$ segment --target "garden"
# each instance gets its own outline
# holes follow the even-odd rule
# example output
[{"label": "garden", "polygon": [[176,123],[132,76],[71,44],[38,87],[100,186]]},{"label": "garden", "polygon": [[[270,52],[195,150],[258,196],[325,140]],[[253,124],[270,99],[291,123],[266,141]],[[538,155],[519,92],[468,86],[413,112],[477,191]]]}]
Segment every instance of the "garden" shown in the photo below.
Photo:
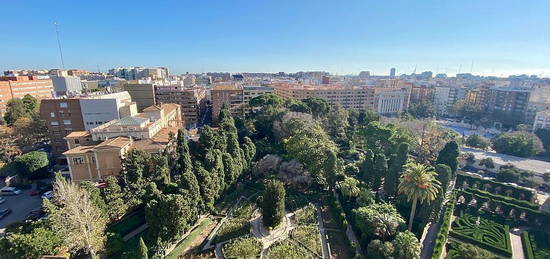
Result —
[{"label": "garden", "polygon": [[546,259],[550,257],[550,234],[543,231],[537,230],[530,230],[522,232],[522,243],[524,250],[525,258],[530,259]]}]

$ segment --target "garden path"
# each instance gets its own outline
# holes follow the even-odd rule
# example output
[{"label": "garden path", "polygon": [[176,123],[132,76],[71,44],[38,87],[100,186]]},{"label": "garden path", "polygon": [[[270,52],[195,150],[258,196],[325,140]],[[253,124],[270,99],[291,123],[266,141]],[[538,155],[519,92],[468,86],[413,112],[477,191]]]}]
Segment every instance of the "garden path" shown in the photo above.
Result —
[{"label": "garden path", "polygon": [[128,241],[130,239],[143,231],[148,228],[148,224],[146,223],[145,223],[132,231],[123,237],[123,241]]},{"label": "garden path", "polygon": [[318,216],[318,221],[321,239],[322,245],[322,255],[324,259],[330,259],[330,253],[328,245],[326,238],[326,229],[324,228],[324,224],[321,211],[319,204],[316,204],[316,208]]},{"label": "garden path", "polygon": [[522,229],[515,228],[510,231],[510,239],[512,247],[512,251],[513,259],[524,259],[524,253],[521,238]]}]

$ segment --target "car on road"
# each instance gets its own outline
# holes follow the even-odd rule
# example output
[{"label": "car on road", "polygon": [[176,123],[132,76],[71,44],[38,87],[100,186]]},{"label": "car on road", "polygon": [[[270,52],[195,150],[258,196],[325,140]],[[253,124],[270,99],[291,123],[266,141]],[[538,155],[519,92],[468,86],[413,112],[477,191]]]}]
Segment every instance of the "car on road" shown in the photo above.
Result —
[{"label": "car on road", "polygon": [[10,209],[0,209],[0,219],[2,219],[12,212],[12,210]]},{"label": "car on road", "polygon": [[5,199],[1,197],[0,198],[0,204],[4,203],[5,201]]},{"label": "car on road", "polygon": [[48,200],[52,198],[53,196],[53,191],[49,191],[45,192],[44,194],[42,194],[41,198],[44,199],[48,199]]},{"label": "car on road", "polygon": [[4,188],[0,189],[0,195],[6,196],[7,195],[17,195],[21,193],[21,190],[19,190],[13,187],[2,187]]}]

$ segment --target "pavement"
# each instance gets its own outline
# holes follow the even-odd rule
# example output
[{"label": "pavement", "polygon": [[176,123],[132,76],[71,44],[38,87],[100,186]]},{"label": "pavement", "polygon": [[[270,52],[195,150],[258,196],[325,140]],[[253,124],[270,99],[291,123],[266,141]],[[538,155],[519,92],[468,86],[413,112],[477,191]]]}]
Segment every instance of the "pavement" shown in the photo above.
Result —
[{"label": "pavement", "polygon": [[517,259],[524,259],[524,253],[521,238],[521,234],[522,230],[518,228],[515,228],[510,231],[510,238],[512,249],[512,254],[513,254],[512,258]]},{"label": "pavement", "polygon": [[4,203],[0,204],[0,208],[3,209],[8,208],[12,210],[12,213],[8,215],[4,218],[0,220],[0,233],[4,232],[6,226],[12,223],[20,221],[24,221],[28,214],[33,210],[41,208],[42,204],[42,200],[39,195],[35,196],[30,196],[31,189],[26,190],[22,190],[21,194],[12,196],[1,196],[6,200]]},{"label": "pavement", "polygon": [[322,255],[324,259],[330,259],[330,252],[329,247],[326,236],[326,229],[325,229],[321,211],[320,205],[316,203],[316,208],[318,217],[318,221],[321,239],[322,247]]}]

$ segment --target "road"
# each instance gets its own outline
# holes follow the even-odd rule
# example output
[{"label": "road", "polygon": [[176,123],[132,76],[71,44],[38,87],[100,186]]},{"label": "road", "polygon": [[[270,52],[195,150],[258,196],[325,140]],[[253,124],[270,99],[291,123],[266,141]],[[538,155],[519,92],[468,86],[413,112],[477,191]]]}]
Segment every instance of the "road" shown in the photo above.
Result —
[{"label": "road", "polygon": [[12,213],[0,220],[0,233],[3,233],[6,226],[12,223],[25,220],[29,212],[33,210],[38,209],[42,206],[42,200],[40,196],[30,196],[31,189],[26,190],[22,190],[21,194],[13,196],[2,196],[6,201],[0,205],[2,209],[8,208],[12,210]]}]

